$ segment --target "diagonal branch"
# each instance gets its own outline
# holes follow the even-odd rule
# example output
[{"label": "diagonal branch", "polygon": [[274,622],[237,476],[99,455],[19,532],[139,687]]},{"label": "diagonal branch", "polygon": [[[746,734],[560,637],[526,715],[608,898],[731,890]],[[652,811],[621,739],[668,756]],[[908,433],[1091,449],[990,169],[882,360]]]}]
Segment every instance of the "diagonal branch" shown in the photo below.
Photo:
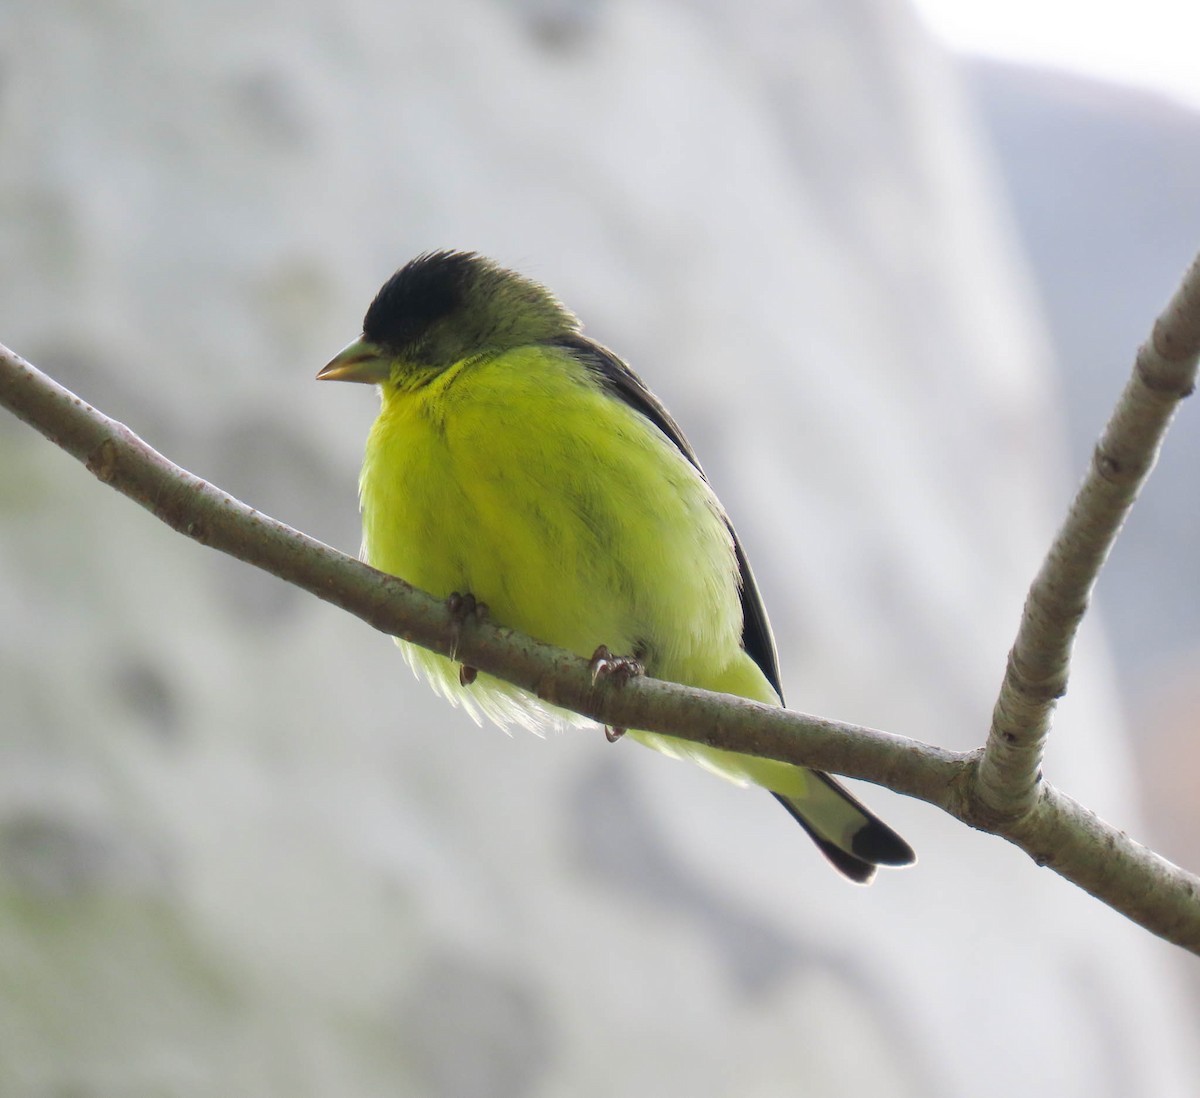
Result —
[{"label": "diagonal branch", "polygon": [[997,819],[976,795],[979,752],[957,753],[884,732],[646,678],[595,683],[587,661],[485,621],[462,628],[442,602],[259,513],[170,462],[123,425],[107,418],[8,350],[0,346],[0,403],[82,462],[98,478],[139,503],[180,533],[263,569],[351,613],[377,629],[448,655],[456,645],[458,658],[563,707],[612,726],[642,728],[725,749],[813,767],[870,781],[935,805],[961,821],[1005,838],[1149,931],[1200,955],[1200,879],[1165,861],[1046,784],[1035,811],[1017,819]]},{"label": "diagonal branch", "polygon": [[1153,464],[1178,403],[1193,391],[1200,354],[1200,256],[1193,263],[1136,358],[1135,367],[1094,452],[1093,461],[1029,593],[996,704],[984,753],[978,768],[976,792],[983,810],[998,821],[1016,821],[1033,811],[1041,794],[1040,766],[1054,706],[1067,689],[1071,649],[1098,574]]}]

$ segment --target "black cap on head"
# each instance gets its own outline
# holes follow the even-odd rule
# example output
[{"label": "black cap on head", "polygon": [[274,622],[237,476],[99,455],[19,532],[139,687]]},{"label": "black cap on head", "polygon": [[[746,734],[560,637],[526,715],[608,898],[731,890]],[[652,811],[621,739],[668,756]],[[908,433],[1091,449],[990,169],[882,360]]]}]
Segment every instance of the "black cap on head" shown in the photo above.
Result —
[{"label": "black cap on head", "polygon": [[480,258],[475,253],[441,251],[423,254],[396,271],[381,288],[366,312],[362,332],[369,341],[382,346],[403,347],[431,324],[448,316],[462,306],[468,283],[473,280]]},{"label": "black cap on head", "polygon": [[446,366],[474,354],[544,341],[579,330],[578,320],[546,288],[475,253],[445,250],[421,254],[392,275],[379,291],[366,313],[363,325],[364,339],[399,357],[421,365]]}]

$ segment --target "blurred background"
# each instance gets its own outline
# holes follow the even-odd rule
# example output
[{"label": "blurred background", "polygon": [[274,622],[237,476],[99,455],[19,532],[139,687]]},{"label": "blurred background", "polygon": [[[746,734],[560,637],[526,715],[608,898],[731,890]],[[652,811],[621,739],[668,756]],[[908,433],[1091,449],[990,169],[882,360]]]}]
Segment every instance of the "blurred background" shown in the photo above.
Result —
[{"label": "blurred background", "polygon": [[[1124,25],[1064,2],[923,6],[887,0],[542,0],[267,4],[10,0],[0,7],[0,339],[188,468],[258,508],[346,551],[357,550],[356,476],[375,402],[368,390],[312,384],[314,372],[357,332],[369,298],[395,266],[429,247],[473,247],[546,282],[641,373],[684,426],[742,533],[775,625],[791,705],[961,749],[981,743],[1025,592],[1140,341],[1200,243],[1200,98],[1171,49],[1195,38],[1180,16],[1143,1]],[[539,739],[477,727],[417,684],[388,640],[309,596],[176,536],[7,414],[0,421],[0,1096],[723,1096],[1192,1095],[1198,1079],[1196,959],[1154,939],[1005,844],[878,788],[859,791],[920,850],[920,866],[858,890],[837,879],[774,802],[594,732]],[[1185,865],[1198,867],[1195,728],[1200,718],[1194,408],[1188,406],[1103,578],[1052,738],[1046,773],[1068,793]]]}]

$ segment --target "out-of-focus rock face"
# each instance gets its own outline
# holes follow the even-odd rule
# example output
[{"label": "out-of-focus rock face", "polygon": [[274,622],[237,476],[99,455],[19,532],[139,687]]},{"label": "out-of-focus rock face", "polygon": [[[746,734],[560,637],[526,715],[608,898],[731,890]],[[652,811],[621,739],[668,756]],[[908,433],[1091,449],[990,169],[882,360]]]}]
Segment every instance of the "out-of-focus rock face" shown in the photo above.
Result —
[{"label": "out-of-focus rock face", "polygon": [[[998,64],[975,63],[968,68],[969,84],[994,147],[1045,306],[1046,317],[1062,367],[1064,404],[1075,462],[1085,462],[1113,400],[1126,378],[1136,348],[1148,333],[1148,321],[1164,303],[1195,254],[1200,234],[1200,114],[1160,98],[1063,74]],[[1200,509],[1190,505],[1200,453],[1200,433],[1194,428],[1195,407],[1187,405],[1109,563],[1098,594],[1111,626],[1112,647],[1120,659],[1120,678],[1138,708],[1148,700],[1163,659],[1200,642],[1200,588],[1192,581],[1200,540]]]},{"label": "out-of-focus rock face", "polygon": [[[960,747],[979,741],[1027,580],[1067,493],[1044,350],[1010,240],[943,61],[891,4],[692,3],[333,5],[50,5],[18,0],[0,12],[0,337],[181,462],[260,508],[347,549],[358,544],[354,480],[372,401],[361,389],[311,385],[313,372],[356,331],[369,297],[394,266],[429,246],[473,246],[546,281],[643,374],[686,427],[741,528],[775,620],[791,704]],[[825,1095],[1187,1094],[1187,1021],[1167,969],[1177,955],[1002,845],[883,792],[865,792],[921,849],[921,866],[860,891],[837,881],[774,804],[598,734],[539,740],[475,728],[414,683],[391,645],[344,615],[178,538],[7,416],[0,420],[0,1093],[102,1095]],[[1047,767],[1072,793],[1133,826],[1128,770],[1099,640],[1089,632]]]}]

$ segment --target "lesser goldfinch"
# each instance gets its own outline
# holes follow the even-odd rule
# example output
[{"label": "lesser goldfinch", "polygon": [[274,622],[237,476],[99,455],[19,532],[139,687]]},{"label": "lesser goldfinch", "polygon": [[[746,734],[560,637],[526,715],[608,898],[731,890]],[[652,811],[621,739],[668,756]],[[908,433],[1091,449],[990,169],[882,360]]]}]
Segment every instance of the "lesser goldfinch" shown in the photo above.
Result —
[{"label": "lesser goldfinch", "polygon": [[[360,484],[366,560],[436,596],[486,604],[492,620],[587,657],[606,649],[636,659],[651,676],[782,705],[775,641],[755,581],[737,536],[685,437],[661,403],[620,358],[582,334],[580,321],[546,288],[473,252],[440,251],[419,255],[387,280],[365,313],[362,334],[322,369],[317,378],[372,383],[381,389],[381,410],[368,438]],[[773,792],[842,874],[869,883],[878,865],[900,866],[916,860],[910,846],[831,778],[813,770],[703,746],[669,736],[632,730],[628,736],[673,757],[689,759],[735,782],[758,784]],[[401,641],[407,659],[441,693],[477,715],[538,729],[563,717],[524,691]]]}]

